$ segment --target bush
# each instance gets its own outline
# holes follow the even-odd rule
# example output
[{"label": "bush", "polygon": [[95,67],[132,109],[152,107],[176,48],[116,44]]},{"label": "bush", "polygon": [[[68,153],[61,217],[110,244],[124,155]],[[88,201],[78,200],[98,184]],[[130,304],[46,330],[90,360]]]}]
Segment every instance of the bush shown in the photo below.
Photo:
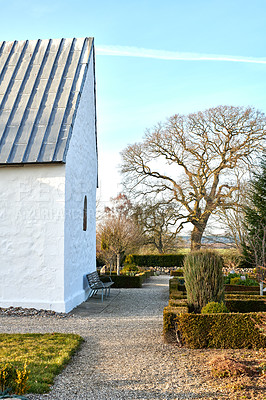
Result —
[{"label": "bush", "polygon": [[183,276],[184,272],[183,274],[183,269],[180,268],[176,270],[171,270],[170,272],[170,276],[175,276],[173,277],[179,276]]},{"label": "bush", "polygon": [[226,284],[225,287],[225,292],[228,293],[242,293],[249,294],[247,293],[254,294],[258,294],[260,293],[260,289],[259,286],[250,286],[238,285],[234,285]]},{"label": "bush", "polygon": [[201,313],[204,314],[209,314],[224,313],[228,313],[229,311],[226,306],[222,301],[221,303],[215,302],[209,302],[207,305],[202,308]]},{"label": "bush", "polygon": [[176,290],[172,290],[169,295],[169,299],[182,299],[186,298],[186,296],[184,292]]},{"label": "bush", "polygon": [[27,369],[27,363],[25,362],[23,369],[16,368],[13,364],[9,363],[3,364],[5,365],[0,366],[0,390],[2,393],[6,392],[10,392],[16,395],[23,395],[29,389],[28,382],[29,376],[29,372]]},{"label": "bush", "polygon": [[232,300],[236,299],[247,300],[265,300],[265,297],[258,294],[247,294],[245,291],[244,293],[238,294],[230,293],[226,293],[225,296],[225,300]]},{"label": "bush", "polygon": [[223,260],[218,254],[212,251],[196,251],[187,255],[184,261],[184,275],[187,294],[188,304],[191,311],[200,312],[205,305],[211,301],[220,302],[224,299],[224,281],[222,269],[223,267]]},{"label": "bush", "polygon": [[164,335],[166,340],[174,336],[175,338],[175,330],[179,331],[179,335],[183,345],[189,348],[266,348],[266,336],[262,334],[259,327],[265,317],[265,313],[235,314],[192,314],[179,312],[183,309],[181,308],[166,307],[164,310]]},{"label": "bush", "polygon": [[124,274],[134,272],[138,272],[140,271],[138,267],[134,264],[126,264],[120,272],[120,273]]},{"label": "bush", "polygon": [[240,283],[241,281],[240,277],[234,277],[230,279],[230,285],[237,285],[242,284]]},{"label": "bush", "polygon": [[179,299],[169,299],[169,304],[167,304],[171,307],[180,307],[184,308],[184,306],[187,310],[187,302],[185,298],[184,300],[181,296]]},{"label": "bush", "polygon": [[175,267],[179,268],[183,266],[184,255],[182,254],[176,254],[170,255],[172,254],[160,255],[138,255],[132,254],[128,256],[127,256],[126,260],[129,260],[130,262],[135,264],[141,267]]},{"label": "bush", "polygon": [[246,313],[257,312],[266,312],[266,301],[262,299],[226,299],[225,302],[226,306],[230,312]]},{"label": "bush", "polygon": [[[230,273],[225,277],[225,284],[236,285],[249,286],[247,287],[254,286],[259,286],[257,280],[251,277],[247,274],[243,275],[244,274]],[[245,279],[241,279],[241,276],[245,276]]]},{"label": "bush", "polygon": [[[151,271],[145,271],[134,276],[124,275],[118,275],[112,274],[111,277],[114,283],[113,288],[141,288],[144,281],[152,275]],[[103,282],[108,279],[109,281],[109,275],[100,275],[100,278]]]}]

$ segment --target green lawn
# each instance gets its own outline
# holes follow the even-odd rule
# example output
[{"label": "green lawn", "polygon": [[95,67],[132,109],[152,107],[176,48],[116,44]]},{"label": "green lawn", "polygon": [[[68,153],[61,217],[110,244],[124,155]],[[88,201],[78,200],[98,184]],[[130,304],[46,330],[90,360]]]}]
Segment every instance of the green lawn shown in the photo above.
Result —
[{"label": "green lawn", "polygon": [[29,393],[43,393],[48,392],[53,382],[56,375],[61,372],[64,367],[69,361],[74,353],[81,344],[83,340],[79,335],[71,334],[54,333],[50,334],[0,334],[0,364],[11,363],[19,368],[23,368],[25,361],[27,360],[29,372],[30,371],[28,383],[30,387]]}]

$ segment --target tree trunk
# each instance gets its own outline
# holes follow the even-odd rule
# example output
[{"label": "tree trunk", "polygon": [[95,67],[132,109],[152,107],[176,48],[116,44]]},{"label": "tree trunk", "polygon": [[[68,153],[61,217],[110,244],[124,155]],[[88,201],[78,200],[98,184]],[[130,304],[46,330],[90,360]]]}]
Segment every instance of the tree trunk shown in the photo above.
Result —
[{"label": "tree trunk", "polygon": [[206,227],[207,223],[203,222],[203,223],[195,225],[191,233],[191,251],[199,250],[201,247],[201,243],[203,234]]},{"label": "tree trunk", "polygon": [[120,264],[121,256],[119,252],[117,255],[117,275],[120,275]]}]

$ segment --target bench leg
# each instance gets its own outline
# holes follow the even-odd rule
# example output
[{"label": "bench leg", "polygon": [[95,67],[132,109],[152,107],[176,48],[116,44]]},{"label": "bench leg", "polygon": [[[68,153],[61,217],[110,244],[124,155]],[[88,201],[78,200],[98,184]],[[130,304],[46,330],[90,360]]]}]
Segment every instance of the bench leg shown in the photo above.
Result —
[{"label": "bench leg", "polygon": [[103,301],[103,290],[105,289],[102,289],[102,303]]}]

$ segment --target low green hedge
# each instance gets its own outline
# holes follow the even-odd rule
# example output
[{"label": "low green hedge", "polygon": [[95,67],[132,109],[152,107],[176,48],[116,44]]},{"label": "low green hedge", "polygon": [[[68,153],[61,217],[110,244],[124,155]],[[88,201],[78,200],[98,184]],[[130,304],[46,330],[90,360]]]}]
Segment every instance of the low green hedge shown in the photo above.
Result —
[{"label": "low green hedge", "polygon": [[225,304],[229,311],[235,313],[242,313],[261,312],[266,312],[266,301],[262,299],[225,299]]},{"label": "low green hedge", "polygon": [[[116,275],[112,275],[111,277],[114,283],[112,286],[112,288],[142,288],[143,278],[142,276],[136,276]],[[105,277],[106,276],[101,276],[101,279],[104,279]]]},{"label": "low green hedge", "polygon": [[251,294],[243,293],[239,294],[230,293],[226,293],[225,296],[225,300],[233,299],[237,299],[248,300],[248,299],[255,300],[266,300],[264,296],[260,296],[259,294]]},{"label": "low green hedge", "polygon": [[131,254],[130,257],[131,262],[141,267],[175,267],[179,268],[183,266],[184,255],[182,254],[177,254],[155,255],[141,255]]},{"label": "low green hedge", "polygon": [[225,292],[228,293],[243,293],[241,292],[258,294],[260,293],[260,289],[259,286],[252,286],[234,285],[226,284],[225,287]]},{"label": "low green hedge", "polygon": [[169,299],[182,299],[186,298],[186,294],[182,291],[174,290],[173,289],[169,295]]},{"label": "low green hedge", "polygon": [[171,307],[186,307],[188,310],[187,306],[188,308],[187,304],[187,300],[181,297],[177,299],[169,299],[169,301],[168,305]]},{"label": "low green hedge", "polygon": [[[153,272],[148,270],[134,276],[126,275],[122,275],[111,274],[111,279],[112,279],[114,283],[111,288],[140,288],[142,287],[142,283],[153,274]],[[104,281],[107,279],[109,279],[109,275],[102,275],[101,274],[100,279]]]},{"label": "low green hedge", "polygon": [[183,274],[183,269],[180,268],[176,270],[171,270],[170,272],[170,276],[178,277],[179,276],[183,276],[184,272]]},{"label": "low green hedge", "polygon": [[195,314],[183,313],[181,307],[168,307],[164,308],[164,335],[166,340],[169,340],[175,336],[175,325],[179,332],[181,338],[182,344],[189,348],[266,348],[266,336],[262,334],[258,326],[262,320],[264,313],[234,314]]},{"label": "low green hedge", "polygon": [[174,277],[169,280],[169,293],[170,295],[172,291],[180,291],[184,293],[186,292],[185,284],[182,284],[183,281],[184,283],[184,278],[182,277]]}]

